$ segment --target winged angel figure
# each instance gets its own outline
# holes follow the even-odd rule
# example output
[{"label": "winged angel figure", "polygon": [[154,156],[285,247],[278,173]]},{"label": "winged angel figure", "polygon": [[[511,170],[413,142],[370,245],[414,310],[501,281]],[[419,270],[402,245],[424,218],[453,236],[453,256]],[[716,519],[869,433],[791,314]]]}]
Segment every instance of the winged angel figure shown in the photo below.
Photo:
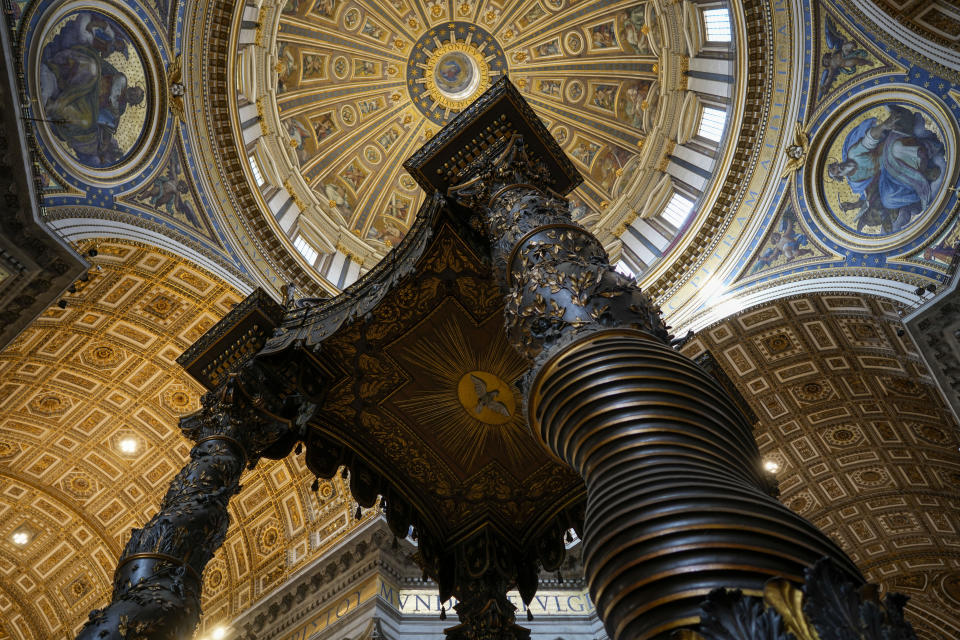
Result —
[{"label": "winged angel figure", "polygon": [[510,412],[508,408],[504,403],[497,400],[499,394],[499,390],[495,389],[488,391],[486,383],[480,378],[472,374],[471,377],[478,400],[476,407],[474,410],[477,415],[481,414],[485,408],[505,416],[510,417]]},{"label": "winged angel figure", "polygon": [[825,30],[825,38],[829,50],[823,54],[821,61],[822,69],[820,83],[820,90],[829,90],[840,74],[850,75],[856,73],[860,66],[871,65],[872,61],[868,58],[869,54],[865,49],[859,47],[859,43],[848,39],[845,35],[841,34],[838,27],[828,16],[824,22]]}]

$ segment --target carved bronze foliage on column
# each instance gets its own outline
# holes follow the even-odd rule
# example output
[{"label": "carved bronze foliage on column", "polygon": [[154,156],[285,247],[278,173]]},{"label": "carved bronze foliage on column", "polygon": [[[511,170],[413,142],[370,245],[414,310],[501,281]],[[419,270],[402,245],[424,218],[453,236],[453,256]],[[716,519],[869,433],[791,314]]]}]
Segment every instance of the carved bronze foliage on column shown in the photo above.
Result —
[{"label": "carved bronze foliage on column", "polygon": [[491,243],[493,264],[507,295],[505,313],[507,331],[515,347],[532,359],[554,346],[567,342],[584,330],[618,327],[632,327],[649,333],[658,340],[669,341],[670,335],[660,318],[658,309],[637,287],[634,279],[619,273],[610,263],[603,247],[591,233],[572,221],[567,201],[560,195],[536,185],[548,184],[545,164],[528,153],[523,137],[516,134],[495,154],[479,159],[469,178],[448,190],[452,197],[481,216],[476,222],[484,226]]},{"label": "carved bronze foliage on column", "polygon": [[276,457],[286,455],[296,439],[288,421],[278,417],[283,410],[282,399],[271,386],[271,375],[255,363],[248,363],[214,390],[203,397],[203,409],[181,421],[181,431],[195,443],[190,453],[190,459],[172,481],[158,512],[143,528],[133,530],[115,571],[112,601],[106,608],[91,612],[88,622],[78,636],[80,640],[135,638],[154,640],[190,637],[200,617],[201,576],[204,568],[224,539],[229,522],[227,507],[231,497],[240,490],[239,480],[245,465],[253,466],[262,455]]},{"label": "carved bronze foliage on column", "polygon": [[675,640],[914,640],[917,636],[902,614],[907,598],[899,593],[891,593],[881,602],[875,585],[856,586],[828,559],[824,558],[805,571],[805,586],[801,589],[782,579],[770,580],[765,586],[762,598],[745,596],[741,591],[718,589],[710,593],[702,607],[701,621],[698,630],[683,630],[672,635]]}]

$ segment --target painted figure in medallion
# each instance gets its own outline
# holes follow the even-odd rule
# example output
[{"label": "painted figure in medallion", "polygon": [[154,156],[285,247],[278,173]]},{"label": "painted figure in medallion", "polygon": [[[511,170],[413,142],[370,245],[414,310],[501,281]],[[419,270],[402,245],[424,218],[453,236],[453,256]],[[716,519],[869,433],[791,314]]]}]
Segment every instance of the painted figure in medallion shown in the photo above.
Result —
[{"label": "painted figure in medallion", "polygon": [[554,56],[561,54],[559,43],[559,40],[556,39],[534,46],[534,52],[538,58]]},{"label": "painted figure in medallion", "polygon": [[59,32],[43,46],[39,71],[40,101],[54,134],[80,162],[95,168],[104,168],[116,165],[127,157],[142,133],[146,113],[133,114],[134,109],[145,102],[145,71],[128,33],[114,20],[100,13],[84,10],[66,17]]},{"label": "painted figure in medallion", "polygon": [[328,183],[324,185],[324,192],[328,199],[328,204],[332,207],[338,207],[346,216],[353,215],[353,205],[349,196],[345,188],[339,184],[333,183]]},{"label": "painted figure in medallion", "polygon": [[318,143],[322,141],[329,136],[336,132],[337,127],[334,121],[332,112],[327,112],[322,114],[317,118],[311,121],[312,126]]},{"label": "painted figure in medallion", "polygon": [[561,83],[557,80],[547,80],[537,79],[537,88],[539,92],[548,95],[559,98],[561,97]]},{"label": "painted figure in medallion", "polygon": [[386,213],[401,222],[406,220],[410,212],[411,203],[410,199],[393,194],[386,207]]},{"label": "painted figure in medallion", "polygon": [[614,106],[618,86],[614,85],[602,84],[594,86],[594,93],[592,99],[592,104],[601,109],[612,111]]},{"label": "painted figure in medallion", "polygon": [[368,172],[366,172],[356,159],[352,163],[346,166],[341,172],[341,177],[350,184],[355,191],[358,190],[368,175]]},{"label": "painted figure in medallion", "polygon": [[639,130],[643,130],[643,125],[644,113],[650,105],[647,100],[651,85],[650,81],[633,81],[627,85],[626,91],[623,92],[623,96],[620,101],[618,118],[622,121]]},{"label": "painted figure in medallion", "polygon": [[174,151],[168,164],[163,171],[159,174],[142,194],[141,201],[146,203],[158,211],[164,212],[171,217],[188,223],[195,228],[202,228],[191,203],[189,183],[182,167],[182,162],[178,153]]},{"label": "painted figure in medallion", "polygon": [[576,195],[570,195],[568,198],[568,206],[571,217],[575,222],[585,217],[590,214],[590,210],[588,206],[580,196]]},{"label": "painted figure in medallion", "polygon": [[957,251],[957,245],[949,245],[942,242],[925,249],[923,255],[926,260],[937,262],[947,265],[950,265]]},{"label": "painted figure in medallion", "polygon": [[391,246],[396,246],[403,238],[406,232],[401,221],[390,216],[379,216],[375,220],[368,233],[368,238],[380,241]]},{"label": "painted figure in medallion", "polygon": [[311,54],[307,53],[302,55],[303,65],[303,79],[312,79],[316,78],[323,79],[327,77],[325,72],[327,56],[320,54]]},{"label": "painted figure in medallion", "polygon": [[585,165],[589,167],[593,161],[600,149],[600,145],[595,144],[582,139],[581,138],[570,152],[572,156]]},{"label": "painted figure in medallion", "polygon": [[618,43],[614,26],[612,22],[608,22],[594,26],[590,30],[591,44],[594,49],[609,48],[617,47]]},{"label": "painted figure in medallion", "polygon": [[387,152],[400,137],[400,132],[395,128],[391,127],[377,138],[377,141]]},{"label": "painted figure in medallion", "polygon": [[313,11],[322,17],[329,19],[335,18],[339,2],[339,0],[317,0],[313,6]]},{"label": "painted figure in medallion", "polygon": [[278,43],[277,58],[277,62],[275,68],[278,74],[277,89],[278,94],[283,93],[295,87],[298,83],[298,79],[296,74],[297,64],[295,57],[296,48],[285,42]]},{"label": "painted figure in medallion", "polygon": [[312,141],[310,129],[296,118],[292,118],[286,122],[287,130],[291,146],[294,148],[296,154],[298,163],[302,166],[308,159],[310,155],[305,146]]},{"label": "painted figure in medallion", "polygon": [[886,117],[872,116],[858,123],[847,133],[842,143],[840,159],[830,162],[826,168],[826,179],[846,183],[857,199],[852,201],[838,201],[840,212],[853,215],[852,225],[860,233],[870,227],[880,227],[881,233],[889,234],[903,229],[928,208],[940,190],[946,173],[945,147],[936,129],[928,129],[928,119],[922,112],[900,104],[885,105]]},{"label": "painted figure in medallion", "polygon": [[285,0],[284,4],[281,10],[283,14],[292,15],[298,14],[300,10],[303,3],[302,0]]},{"label": "painted figure in medallion", "polygon": [[615,146],[607,146],[600,156],[592,173],[593,177],[602,188],[609,193],[618,178],[623,174],[625,166],[631,158],[631,153],[625,149]]},{"label": "painted figure in medallion", "polygon": [[382,27],[368,20],[364,25],[361,31],[363,34],[377,40],[383,40],[388,34]]}]

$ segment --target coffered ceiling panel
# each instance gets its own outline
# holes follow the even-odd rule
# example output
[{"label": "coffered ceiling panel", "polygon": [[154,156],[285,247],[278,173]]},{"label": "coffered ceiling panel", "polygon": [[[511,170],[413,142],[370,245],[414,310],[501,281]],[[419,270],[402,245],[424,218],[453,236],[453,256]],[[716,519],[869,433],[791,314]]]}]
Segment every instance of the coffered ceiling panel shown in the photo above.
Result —
[{"label": "coffered ceiling panel", "polygon": [[750,310],[701,331],[684,349],[691,356],[709,349],[759,417],[756,433],[764,458],[779,464],[778,479],[784,503],[828,532],[858,564],[869,580],[911,596],[907,609],[920,638],[960,637],[960,460],[958,430],[909,337],[897,334],[902,325],[892,303],[862,296],[825,294],[818,296],[789,298]]},{"label": "coffered ceiling panel", "polygon": [[[242,298],[220,280],[177,257],[141,246],[106,241],[79,245],[80,252],[98,249],[87,282],[79,282],[65,309],[54,306],[0,354],[0,621],[0,638],[43,640],[72,637],[91,609],[102,606],[109,596],[114,565],[132,527],[142,526],[155,511],[170,480],[186,459],[190,444],[177,430],[177,418],[198,408],[201,389],[173,360]],[[355,524],[349,495],[339,479],[310,492],[312,478],[297,456],[281,461],[267,461],[243,478],[244,492],[231,506],[231,523],[226,542],[205,572],[204,607],[208,621],[228,619],[264,595],[308,560],[327,549]]]}]

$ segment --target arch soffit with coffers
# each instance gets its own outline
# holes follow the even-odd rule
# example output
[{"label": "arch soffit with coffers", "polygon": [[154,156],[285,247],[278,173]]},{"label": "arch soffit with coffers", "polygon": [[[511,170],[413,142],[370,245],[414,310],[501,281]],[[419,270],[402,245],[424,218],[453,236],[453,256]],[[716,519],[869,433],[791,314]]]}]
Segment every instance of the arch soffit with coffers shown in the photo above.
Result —
[{"label": "arch soffit with coffers", "polygon": [[903,332],[897,304],[859,291],[830,291],[789,296],[753,307],[700,330],[682,351],[693,358],[708,350],[759,418],[755,430],[762,455],[779,463],[777,475],[784,504],[811,520],[837,540],[869,579],[885,589],[904,592],[912,597],[906,609],[921,638],[953,637],[959,632],[960,526],[955,506],[960,498],[959,430],[909,335]]}]

